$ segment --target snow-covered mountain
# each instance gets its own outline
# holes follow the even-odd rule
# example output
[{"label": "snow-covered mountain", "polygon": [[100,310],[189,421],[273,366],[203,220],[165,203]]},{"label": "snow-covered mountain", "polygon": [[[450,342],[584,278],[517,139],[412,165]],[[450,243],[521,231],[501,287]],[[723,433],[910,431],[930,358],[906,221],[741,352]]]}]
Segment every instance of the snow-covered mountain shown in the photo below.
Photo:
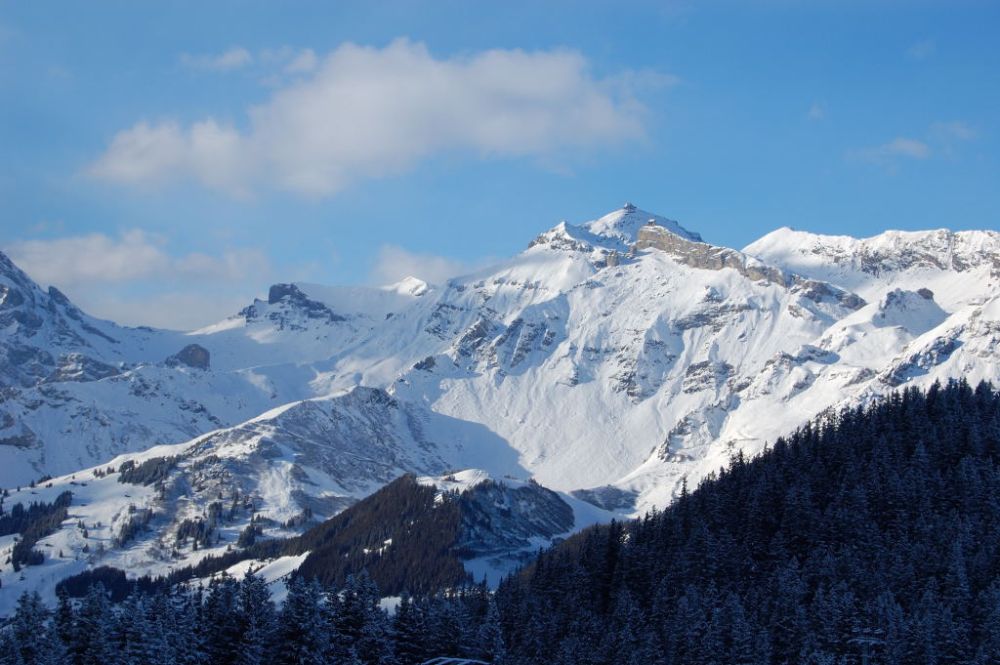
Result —
[{"label": "snow-covered mountain", "polygon": [[200,331],[187,333],[120,326],[85,315],[55,289],[44,292],[0,253],[0,462],[2,485],[24,484],[41,475],[56,475],[87,467],[126,452],[141,451],[158,444],[182,442],[217,428],[235,425],[284,404],[325,394],[310,384],[330,355],[370,337],[391,309],[403,306],[421,295],[421,284],[411,283],[384,289],[314,287],[325,299],[323,303],[308,298],[295,284],[272,285],[267,301],[257,300],[232,318]]},{"label": "snow-covered mountain", "polygon": [[[170,458],[169,499],[150,521],[163,537],[216,502],[246,496],[277,536],[306,511],[317,519],[330,516],[403,472],[444,478],[450,470],[477,469],[492,477],[533,478],[543,486],[619,514],[635,514],[669,502],[685,477],[691,482],[724,464],[735,451],[757,452],[770,440],[838,406],[864,401],[899,387],[953,377],[1000,379],[996,349],[1000,334],[1000,235],[993,232],[889,232],[871,239],[819,236],[781,228],[740,251],[711,245],[673,221],[627,206],[580,226],[563,222],[535,238],[523,253],[499,264],[436,286],[412,279],[382,289],[279,283],[232,318],[191,333],[119,327],[84,315],[55,290],[44,292],[5,258],[0,261],[0,485],[13,486],[50,473],[62,487],[78,469],[158,457]],[[107,480],[108,492],[87,500],[89,508],[118,515],[141,494],[163,502],[165,497]],[[236,521],[221,543],[235,543]]]}]

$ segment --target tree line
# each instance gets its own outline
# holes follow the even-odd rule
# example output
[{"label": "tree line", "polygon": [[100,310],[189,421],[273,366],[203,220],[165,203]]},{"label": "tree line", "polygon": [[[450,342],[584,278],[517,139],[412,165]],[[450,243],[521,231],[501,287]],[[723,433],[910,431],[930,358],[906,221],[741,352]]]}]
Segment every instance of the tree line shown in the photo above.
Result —
[{"label": "tree line", "polygon": [[248,571],[241,581],[225,574],[212,579],[207,588],[184,586],[149,594],[133,594],[115,605],[101,583],[92,586],[81,600],[72,600],[64,590],[54,611],[48,609],[37,594],[22,594],[16,611],[0,639],[0,665],[336,665],[414,665],[441,655],[503,663],[503,646],[497,609],[490,591],[481,585],[419,598],[402,597],[392,617],[380,605],[380,591],[366,574],[349,578],[343,588],[334,588],[298,575],[290,578],[280,609],[273,600],[268,583]]}]

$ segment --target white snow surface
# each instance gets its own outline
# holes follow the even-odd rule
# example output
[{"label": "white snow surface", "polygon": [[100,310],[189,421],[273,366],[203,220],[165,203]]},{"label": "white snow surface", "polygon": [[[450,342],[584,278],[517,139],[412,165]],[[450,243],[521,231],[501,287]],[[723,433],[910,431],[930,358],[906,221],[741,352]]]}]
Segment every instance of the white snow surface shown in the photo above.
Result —
[{"label": "white snow surface", "polygon": [[[576,500],[574,512],[593,504],[625,516],[670,503],[685,477],[691,485],[741,450],[750,455],[813,418],[906,386],[954,378],[1000,380],[1000,234],[993,232],[887,232],[867,240],[778,229],[739,252],[712,246],[671,220],[628,206],[590,222],[557,224],[508,261],[433,286],[411,278],[383,288],[276,285],[268,296],[221,323],[190,333],[122,327],[90,318],[54,291],[43,291],[0,254],[0,487],[23,485],[44,473],[58,476],[52,488],[14,494],[32,501],[65,488],[74,490],[73,518],[113,525],[130,503],[155,509],[151,530],[167,544],[180,519],[203,513],[215,495],[238,492],[279,525],[309,507],[316,519],[330,515],[405,471],[467,485],[488,477],[530,479]],[[69,479],[138,456],[155,444],[174,444],[180,460],[169,481],[177,493],[158,499],[152,488],[123,485],[112,476],[90,480],[84,490]],[[93,563],[70,527],[51,537],[67,557],[28,571],[33,576],[63,574]],[[101,558],[139,573],[175,567],[145,540]],[[166,361],[191,343],[210,354],[208,369]],[[651,219],[664,248],[634,246]],[[5,597],[18,584],[9,567],[0,569]],[[230,543],[244,524],[237,520],[225,528]],[[183,566],[204,554],[182,551]]]}]

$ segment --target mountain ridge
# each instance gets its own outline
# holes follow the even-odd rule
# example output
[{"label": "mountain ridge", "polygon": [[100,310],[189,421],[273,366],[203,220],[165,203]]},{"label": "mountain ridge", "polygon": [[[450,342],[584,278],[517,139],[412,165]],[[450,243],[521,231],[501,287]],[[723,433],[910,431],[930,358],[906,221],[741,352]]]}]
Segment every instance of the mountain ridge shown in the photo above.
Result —
[{"label": "mountain ridge", "polygon": [[[739,451],[751,456],[777,437],[843,406],[863,404],[897,388],[965,375],[970,380],[1000,380],[1000,301],[996,292],[1000,234],[938,231],[851,241],[791,231],[776,231],[741,251],[713,245],[672,221],[629,206],[582,225],[559,223],[510,259],[434,286],[415,280],[384,288],[278,284],[233,317],[191,333],[124,328],[96,321],[43,291],[6,260],[0,318],[8,322],[0,342],[4,358],[26,345],[49,362],[46,372],[1,375],[0,462],[5,470],[4,486],[105,465],[112,457],[143,463],[152,444],[173,444],[158,455],[181,459],[169,477],[192,512],[153,523],[163,537],[208,509],[215,494],[251,496],[276,537],[302,514],[327,518],[403,473],[437,476],[477,468],[492,477],[532,478],[570,502],[580,500],[625,517],[669,504],[684,485],[715,471]],[[80,321],[118,341],[41,334]],[[128,517],[122,490],[109,496],[107,510]],[[114,552],[106,560],[140,561]],[[903,236],[920,240],[915,246],[899,245]]]}]

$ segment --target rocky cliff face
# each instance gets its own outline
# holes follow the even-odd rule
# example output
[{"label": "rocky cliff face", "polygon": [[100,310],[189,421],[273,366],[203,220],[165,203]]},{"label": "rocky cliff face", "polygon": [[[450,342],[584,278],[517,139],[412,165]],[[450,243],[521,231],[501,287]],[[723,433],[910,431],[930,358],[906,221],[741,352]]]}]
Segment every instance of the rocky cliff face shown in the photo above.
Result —
[{"label": "rocky cliff face", "polygon": [[[0,350],[0,386],[14,388],[33,386],[60,373],[61,366],[74,364],[107,365],[107,361],[116,355],[114,347],[119,344],[116,326],[88,318],[67,300],[55,287],[44,292],[4,255],[0,252],[0,330],[4,331]],[[82,378],[86,373],[77,373],[77,379]]]},{"label": "rocky cliff face", "polygon": [[741,252],[727,248],[713,246],[702,242],[692,241],[677,235],[652,220],[639,229],[634,250],[656,249],[667,253],[681,264],[704,270],[733,270],[751,280],[768,282],[791,288],[798,288],[809,297],[818,301],[825,297],[834,297],[849,309],[858,309],[866,304],[862,298],[830,284],[805,278],[764,263]]},{"label": "rocky cliff face", "polygon": [[166,360],[166,365],[174,367],[183,365],[192,368],[206,370],[210,368],[210,352],[203,347],[197,344],[189,344]]}]

